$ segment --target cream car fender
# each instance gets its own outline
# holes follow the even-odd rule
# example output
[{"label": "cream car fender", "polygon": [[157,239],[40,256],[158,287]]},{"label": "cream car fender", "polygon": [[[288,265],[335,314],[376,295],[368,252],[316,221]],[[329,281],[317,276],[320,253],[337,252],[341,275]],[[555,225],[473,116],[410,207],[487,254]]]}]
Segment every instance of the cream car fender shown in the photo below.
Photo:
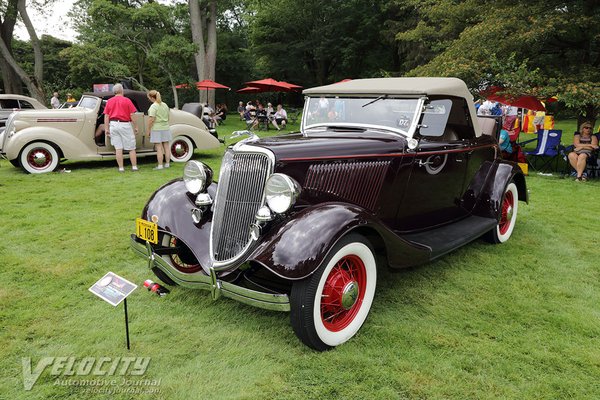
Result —
[{"label": "cream car fender", "polygon": [[[16,159],[23,148],[28,144],[32,142],[39,141],[50,143],[54,145],[60,153],[61,157],[68,158],[80,158],[97,157],[96,152],[90,152],[86,145],[77,137],[60,129],[45,126],[41,127],[35,126],[16,131],[6,142],[6,157],[11,160]],[[82,152],[83,149],[87,150],[84,155]]]},{"label": "cream car fender", "polygon": [[193,141],[195,148],[202,150],[218,147],[220,143],[217,138],[211,135],[205,130],[198,128],[194,126],[182,124],[174,124],[170,126],[172,139],[178,136],[187,136]]}]

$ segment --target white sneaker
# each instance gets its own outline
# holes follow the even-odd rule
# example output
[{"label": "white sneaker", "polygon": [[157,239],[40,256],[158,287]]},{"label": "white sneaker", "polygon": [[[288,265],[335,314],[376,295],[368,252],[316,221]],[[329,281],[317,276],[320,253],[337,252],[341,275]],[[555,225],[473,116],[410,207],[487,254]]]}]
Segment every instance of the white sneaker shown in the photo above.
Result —
[{"label": "white sneaker", "polygon": [[163,169],[163,165],[158,165],[158,166],[153,168],[153,170],[161,170]]},{"label": "white sneaker", "polygon": [[138,167],[136,166],[132,166],[132,171],[138,171]]},{"label": "white sneaker", "polygon": [[165,163],[164,166],[164,168],[170,168],[170,164],[169,163]]}]

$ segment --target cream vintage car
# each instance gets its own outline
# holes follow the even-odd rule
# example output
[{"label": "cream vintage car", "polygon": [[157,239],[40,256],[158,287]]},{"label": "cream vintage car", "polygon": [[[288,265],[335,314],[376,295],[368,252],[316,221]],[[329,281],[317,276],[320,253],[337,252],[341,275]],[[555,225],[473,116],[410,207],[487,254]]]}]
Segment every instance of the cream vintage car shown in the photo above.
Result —
[{"label": "cream vintage car", "polygon": [[[7,159],[16,167],[22,167],[27,173],[46,173],[56,169],[61,159],[80,160],[115,159],[115,150],[103,134],[96,135],[96,131],[103,122],[103,110],[107,99],[113,96],[112,91],[83,95],[76,107],[65,109],[27,110],[15,112],[8,118],[4,132],[0,133],[0,155]],[[170,126],[173,138],[171,144],[171,160],[175,162],[186,162],[192,157],[194,149],[210,149],[220,146],[219,140],[211,134],[200,118],[188,112],[172,109],[170,116]],[[153,146],[145,132],[147,112],[151,104],[143,91],[125,90],[124,95],[132,100],[138,111],[134,116],[139,130],[137,137],[137,156],[141,157],[156,154]]]}]

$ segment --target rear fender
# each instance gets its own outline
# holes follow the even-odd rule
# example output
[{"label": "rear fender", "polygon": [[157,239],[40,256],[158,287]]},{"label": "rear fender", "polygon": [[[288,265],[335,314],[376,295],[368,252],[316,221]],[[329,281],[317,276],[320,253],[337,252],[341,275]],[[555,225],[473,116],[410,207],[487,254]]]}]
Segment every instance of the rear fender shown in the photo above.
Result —
[{"label": "rear fender", "polygon": [[211,135],[208,130],[201,129],[194,126],[182,124],[174,124],[170,126],[171,134],[173,138],[180,136],[185,136],[189,138],[194,144],[195,148],[200,150],[211,149],[217,147],[221,144],[218,139]]},{"label": "rear fender", "polygon": [[519,200],[528,203],[528,194],[524,176],[519,166],[513,163],[505,161],[499,161],[494,163],[489,172],[473,212],[474,215],[499,219],[500,217],[500,208],[505,189],[512,180],[517,187],[519,195]]}]

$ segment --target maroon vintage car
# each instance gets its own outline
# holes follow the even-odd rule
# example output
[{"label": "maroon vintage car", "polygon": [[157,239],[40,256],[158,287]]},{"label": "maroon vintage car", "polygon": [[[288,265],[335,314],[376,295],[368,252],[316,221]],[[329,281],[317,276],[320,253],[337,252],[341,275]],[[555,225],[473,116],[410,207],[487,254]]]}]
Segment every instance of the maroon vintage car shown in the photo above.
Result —
[{"label": "maroon vintage car", "polygon": [[148,260],[148,265],[164,283],[209,290],[215,300],[221,295],[262,308],[290,311],[292,327],[299,338],[309,346],[320,351],[342,344],[355,334],[366,319],[374,299],[378,268],[388,267],[394,269],[426,263],[482,236],[495,243],[507,242],[514,229],[519,201],[528,201],[525,179],[517,165],[502,160],[495,135],[485,134],[477,118],[470,93],[462,80],[451,78],[388,78],[357,80],[305,90],[306,99],[300,133],[263,139],[252,136],[229,148],[224,155],[218,185],[209,167],[195,160],[187,163],[183,178],[169,182],[153,194],[136,223],[136,234],[132,235],[131,246]]}]

